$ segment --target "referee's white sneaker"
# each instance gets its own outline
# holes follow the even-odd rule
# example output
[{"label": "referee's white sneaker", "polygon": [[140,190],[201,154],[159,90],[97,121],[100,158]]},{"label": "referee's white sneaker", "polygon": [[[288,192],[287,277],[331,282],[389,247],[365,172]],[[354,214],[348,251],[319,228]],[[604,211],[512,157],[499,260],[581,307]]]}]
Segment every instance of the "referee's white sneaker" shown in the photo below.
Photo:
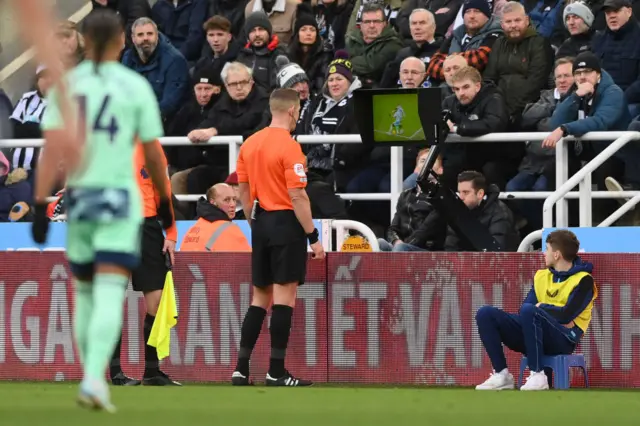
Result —
[{"label": "referee's white sneaker", "polygon": [[312,386],[314,383],[308,380],[300,379],[296,378],[287,371],[285,369],[285,373],[282,377],[276,378],[267,373],[265,382],[266,386],[291,387],[305,387]]},{"label": "referee's white sneaker", "polygon": [[103,381],[86,378],[80,383],[80,389],[77,401],[81,407],[97,410],[103,410],[110,413],[116,413],[116,408],[110,401],[110,393],[107,383]]},{"label": "referee's white sneaker", "polygon": [[497,373],[494,371],[485,382],[476,386],[475,390],[505,390],[514,389],[514,380],[513,375],[509,373],[508,369],[505,368],[500,372]]},{"label": "referee's white sneaker", "polygon": [[529,377],[526,379],[526,383],[519,389],[522,391],[532,391],[549,390],[548,379],[543,370],[539,372],[531,372]]}]

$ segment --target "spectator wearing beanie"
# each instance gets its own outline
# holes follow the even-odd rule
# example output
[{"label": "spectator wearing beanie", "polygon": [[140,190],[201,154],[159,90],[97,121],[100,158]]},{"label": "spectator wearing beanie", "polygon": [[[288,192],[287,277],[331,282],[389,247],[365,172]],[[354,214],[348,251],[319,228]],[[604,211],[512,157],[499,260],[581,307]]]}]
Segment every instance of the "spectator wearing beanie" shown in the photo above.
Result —
[{"label": "spectator wearing beanie", "polygon": [[[287,45],[290,41],[293,35],[296,16],[296,12],[297,2],[293,0],[250,0],[245,9],[245,16],[247,21],[255,12],[261,12],[265,14],[270,22],[274,34],[283,45]],[[245,31],[247,26],[245,22]]]},{"label": "spectator wearing beanie", "polygon": [[607,17],[607,30],[599,31],[594,35],[591,46],[591,50],[600,61],[602,66],[610,75],[615,83],[624,91],[627,102],[630,106],[632,117],[637,116],[640,112],[640,25],[632,13],[632,4],[630,0],[605,0],[603,8]]},{"label": "spectator wearing beanie", "polygon": [[276,63],[278,67],[277,84],[279,88],[291,88],[297,91],[300,97],[301,104],[304,105],[310,98],[310,84],[308,76],[302,68],[298,64],[290,62],[286,56],[282,55],[276,58]]},{"label": "spectator wearing beanie", "polygon": [[194,71],[200,70],[206,66],[213,66],[221,70],[227,62],[231,62],[235,61],[241,48],[241,44],[231,35],[231,24],[229,20],[222,16],[216,15],[207,20],[203,26],[205,33],[207,42],[203,50],[202,58],[196,63]]},{"label": "spectator wearing beanie", "polygon": [[529,15],[532,25],[540,35],[548,39],[552,37],[556,23],[562,12],[564,4],[564,0],[522,0],[522,3],[525,7],[525,12]]},{"label": "spectator wearing beanie", "polygon": [[245,30],[248,40],[245,46],[241,50],[236,61],[243,63],[252,70],[252,77],[256,84],[261,87],[269,94],[277,86],[276,80],[277,68],[275,61],[277,56],[285,54],[284,50],[279,45],[279,39],[277,35],[272,35],[272,25],[267,16],[264,12],[253,12],[246,18],[245,25]]},{"label": "spectator wearing beanie", "polygon": [[347,47],[354,73],[363,81],[363,85],[367,87],[376,87],[380,82],[387,64],[393,61],[403,44],[396,32],[387,22],[383,7],[376,3],[367,3],[364,7],[362,13],[362,22],[359,30],[347,34]]},{"label": "spectator wearing beanie", "polygon": [[570,35],[560,46],[556,53],[556,59],[567,57],[575,57],[579,54],[586,51],[590,51],[591,47],[591,43],[594,33],[592,28],[594,16],[590,8],[585,4],[581,2],[576,2],[567,5],[564,10],[563,15],[563,22]]},{"label": "spectator wearing beanie", "polygon": [[288,57],[294,62],[300,65],[309,78],[311,92],[315,94],[320,92],[324,84],[325,71],[333,56],[331,45],[323,40],[319,33],[319,29],[316,19],[309,5],[305,3],[298,4],[297,16],[294,30],[294,34],[288,49]]},{"label": "spectator wearing beanie", "polygon": [[[572,136],[579,137],[589,132],[600,131],[619,131],[626,130],[631,120],[624,94],[620,87],[615,84],[610,74],[602,68],[600,60],[591,52],[584,52],[576,57],[573,64],[574,81],[576,89],[559,104],[554,111],[549,123],[549,127],[554,129],[543,142],[543,147],[554,148],[557,142],[564,136]],[[630,143],[617,152],[614,156],[625,163],[624,169],[625,183],[631,184],[640,189],[640,169],[638,165],[640,158],[639,150],[636,144]],[[582,145],[582,149],[576,149],[576,153],[584,158],[588,158],[601,152],[611,142],[591,142],[588,146]],[[600,189],[604,187],[603,169],[598,169],[594,174],[594,180]],[[593,149],[593,152],[584,152],[584,148]]]},{"label": "spectator wearing beanie", "polygon": [[439,52],[432,57],[427,70],[428,77],[433,81],[441,81],[445,80],[443,69],[444,62],[448,56],[459,53],[464,57],[468,65],[473,67],[482,73],[488,63],[490,54],[494,44],[503,34],[499,18],[492,17],[489,3],[485,0],[468,0],[462,7],[463,24],[454,30],[451,37],[444,41]]},{"label": "spectator wearing beanie", "polygon": [[[311,135],[358,134],[358,130],[355,118],[353,92],[362,86],[361,82],[353,73],[352,65],[345,51],[338,51],[335,58],[329,65],[326,76],[326,81],[321,93],[317,96],[301,111],[296,134]],[[346,184],[367,158],[368,148],[361,144],[325,144],[304,146],[307,156],[307,162],[309,170],[319,174],[327,182],[333,185],[337,190],[344,190]]]}]

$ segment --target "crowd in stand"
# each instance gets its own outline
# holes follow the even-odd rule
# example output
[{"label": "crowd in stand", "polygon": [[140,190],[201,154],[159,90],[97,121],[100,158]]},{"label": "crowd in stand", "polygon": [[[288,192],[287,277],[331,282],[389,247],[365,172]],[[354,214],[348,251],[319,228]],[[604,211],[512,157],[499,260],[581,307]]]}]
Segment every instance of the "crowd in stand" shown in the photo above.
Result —
[{"label": "crowd in stand", "polygon": [[[443,87],[443,109],[450,110],[450,132],[470,137],[500,132],[538,131],[551,132],[545,141],[449,144],[438,163],[441,182],[453,188],[508,251],[517,248],[518,235],[541,227],[542,202],[521,199],[504,203],[497,198],[500,191],[545,191],[555,188],[555,144],[564,136],[580,136],[590,131],[640,130],[640,24],[634,16],[640,1],[622,0],[565,1],[561,0],[376,0],[158,0],[151,8],[146,0],[92,0],[94,8],[109,7],[118,11],[128,32],[121,62],[146,77],[157,95],[167,136],[187,136],[192,146],[166,147],[174,194],[204,194],[214,184],[228,180],[228,146],[200,144],[217,135],[239,135],[246,137],[269,124],[268,97],[275,87],[291,87],[300,93],[301,112],[296,131],[298,135],[358,134],[352,93],[360,88]],[[390,227],[387,202],[342,202],[334,193],[390,192],[390,149],[385,147],[370,148],[361,144],[303,145],[308,161],[309,191],[326,201],[313,200],[315,218],[351,218],[365,222],[381,237],[381,247],[386,250],[465,250],[416,185],[417,174],[428,150],[404,149],[404,190]],[[0,221],[7,220],[12,206],[19,201],[29,202],[29,187],[40,150],[32,148],[15,148],[0,155]],[[47,69],[38,68],[33,91],[26,92],[9,113],[14,138],[41,138],[38,124],[46,107]],[[640,189],[640,148],[630,143],[593,175],[598,188],[614,190]],[[56,34],[68,68],[83,58],[83,40],[73,23],[63,23]],[[570,145],[570,174],[603,150],[609,142],[575,142]],[[182,216],[191,220],[196,212],[192,205],[180,203]]]}]

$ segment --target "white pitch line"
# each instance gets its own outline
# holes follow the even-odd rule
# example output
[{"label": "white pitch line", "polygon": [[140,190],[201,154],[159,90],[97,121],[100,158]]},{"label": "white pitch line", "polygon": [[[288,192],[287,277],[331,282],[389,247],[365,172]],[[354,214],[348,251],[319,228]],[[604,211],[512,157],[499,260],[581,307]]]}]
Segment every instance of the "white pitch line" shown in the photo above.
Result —
[{"label": "white pitch line", "polygon": [[387,132],[380,130],[373,130],[376,132],[381,133],[386,135],[395,137],[409,140],[413,140],[413,139],[416,135],[422,131],[422,129],[417,130],[412,136],[406,136],[398,134],[394,135],[393,135],[388,132]]},{"label": "white pitch line", "polygon": [[[34,52],[33,48],[30,48],[12,61],[1,70],[0,71],[0,84],[12,75],[19,70],[34,57]],[[88,2],[71,16],[67,20],[77,23],[85,17],[91,12],[92,8],[91,2]]]}]

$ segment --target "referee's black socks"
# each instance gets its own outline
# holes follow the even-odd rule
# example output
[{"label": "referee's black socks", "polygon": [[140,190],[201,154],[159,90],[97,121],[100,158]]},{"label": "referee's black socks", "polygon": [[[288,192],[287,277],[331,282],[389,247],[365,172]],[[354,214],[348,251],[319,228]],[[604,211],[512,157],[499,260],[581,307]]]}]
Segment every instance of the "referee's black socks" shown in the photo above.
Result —
[{"label": "referee's black socks", "polygon": [[239,349],[237,365],[235,371],[239,372],[245,376],[249,376],[249,362],[254,348],[259,337],[266,314],[266,310],[260,307],[251,305],[248,310],[244,318],[241,330],[240,348]]},{"label": "referee's black socks", "polygon": [[159,363],[157,355],[157,349],[147,343],[149,339],[155,318],[156,317],[147,313],[145,317],[143,331],[144,335],[145,353],[145,363],[144,378],[153,377],[159,375]]},{"label": "referee's black socks", "polygon": [[286,305],[273,305],[272,310],[272,314],[270,327],[271,345],[271,354],[269,370],[269,375],[274,378],[279,378],[285,375],[285,357],[289,339],[291,327],[293,308]]}]

